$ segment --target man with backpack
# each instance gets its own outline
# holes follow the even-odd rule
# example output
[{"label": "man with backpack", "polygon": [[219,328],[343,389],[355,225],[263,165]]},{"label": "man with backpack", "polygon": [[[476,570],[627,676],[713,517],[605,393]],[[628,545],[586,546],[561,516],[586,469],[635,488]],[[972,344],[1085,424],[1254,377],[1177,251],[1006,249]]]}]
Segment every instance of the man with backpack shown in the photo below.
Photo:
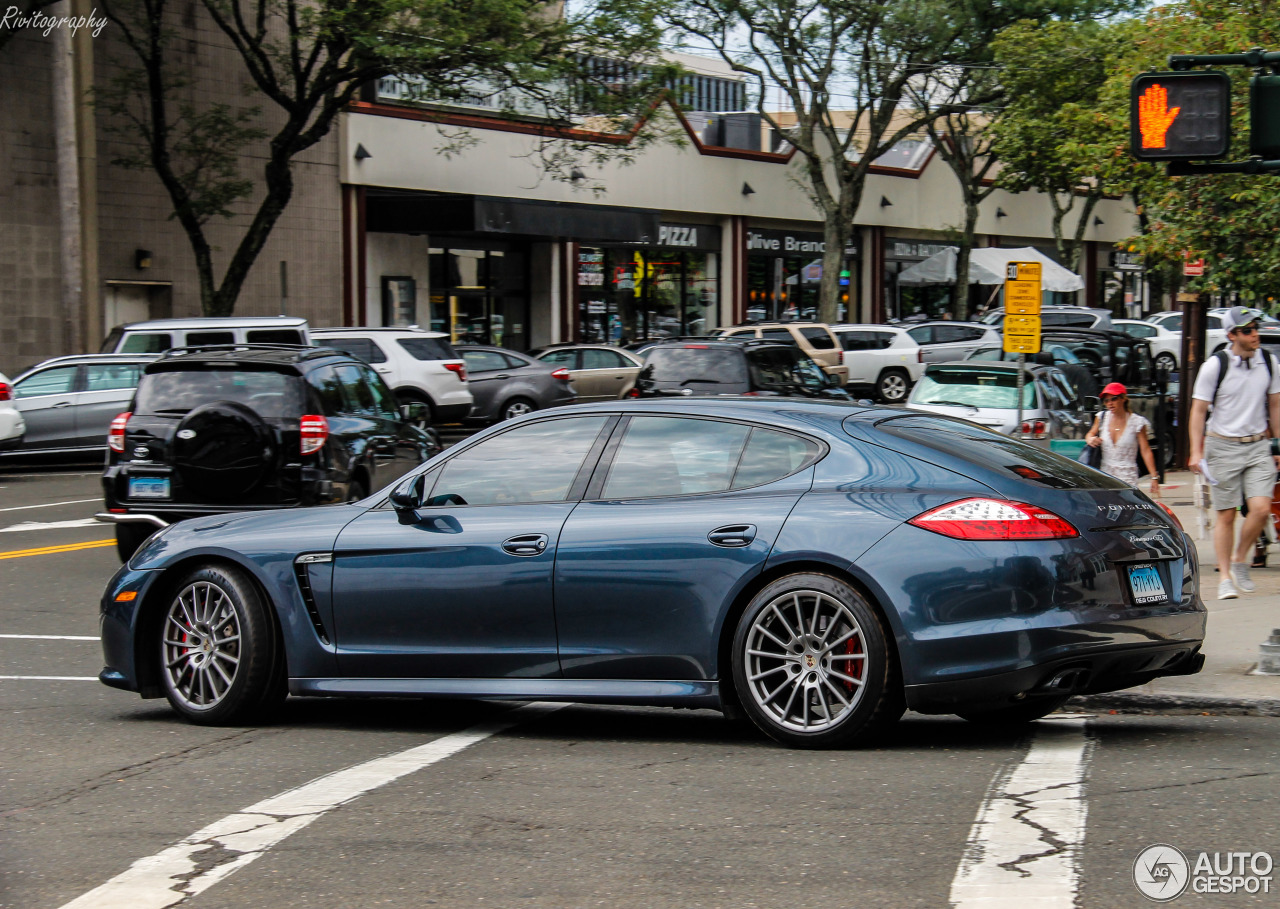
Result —
[{"label": "man with backpack", "polygon": [[[1213,507],[1217,513],[1213,533],[1214,547],[1220,573],[1218,599],[1230,599],[1256,590],[1249,573],[1251,551],[1269,515],[1280,457],[1272,455],[1272,443],[1280,433],[1280,371],[1271,355],[1259,349],[1262,341],[1257,331],[1257,317],[1242,307],[1234,307],[1222,319],[1232,345],[1205,360],[1196,377],[1190,413],[1190,469],[1205,476],[1210,484]],[[1234,517],[1242,502],[1248,506],[1238,543],[1234,542]]]}]

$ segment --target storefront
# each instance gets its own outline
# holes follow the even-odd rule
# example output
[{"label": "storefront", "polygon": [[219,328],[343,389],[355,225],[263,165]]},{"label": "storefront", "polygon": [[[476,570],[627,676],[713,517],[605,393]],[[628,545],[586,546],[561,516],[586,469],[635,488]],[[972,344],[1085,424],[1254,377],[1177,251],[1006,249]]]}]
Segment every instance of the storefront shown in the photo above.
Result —
[{"label": "storefront", "polygon": [[1104,264],[1098,268],[1097,284],[1099,294],[1097,306],[1110,310],[1115,317],[1136,319],[1141,317],[1144,305],[1143,296],[1145,273],[1140,254],[1111,249],[1106,251],[1107,258],[1098,255],[1095,260],[1102,259]]},{"label": "storefront", "polygon": [[655,243],[583,244],[577,247],[573,271],[576,306],[576,338],[579,342],[621,344],[645,339],[704,334],[719,325],[719,301],[721,229],[711,225],[661,222]]},{"label": "storefront", "polygon": [[885,317],[889,320],[901,320],[912,316],[931,320],[953,316],[951,300],[952,285],[948,284],[909,286],[901,286],[897,279],[901,272],[939,252],[950,244],[943,242],[893,237],[884,240],[884,268]]},{"label": "storefront", "polygon": [[[749,227],[746,232],[746,318],[751,321],[817,321],[825,244],[822,233]],[[843,321],[850,309],[851,295],[856,312],[857,248],[847,247],[840,277],[841,297],[837,321]]]}]

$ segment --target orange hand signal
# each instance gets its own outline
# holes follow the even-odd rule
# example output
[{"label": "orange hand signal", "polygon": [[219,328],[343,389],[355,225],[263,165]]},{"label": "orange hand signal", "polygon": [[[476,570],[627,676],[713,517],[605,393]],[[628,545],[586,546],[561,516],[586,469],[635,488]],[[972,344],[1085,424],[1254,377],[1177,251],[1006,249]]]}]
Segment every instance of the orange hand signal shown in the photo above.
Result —
[{"label": "orange hand signal", "polygon": [[1168,93],[1165,87],[1157,83],[1149,86],[1139,99],[1138,108],[1139,126],[1143,148],[1166,148],[1166,133],[1180,112],[1181,107],[1168,108]]}]

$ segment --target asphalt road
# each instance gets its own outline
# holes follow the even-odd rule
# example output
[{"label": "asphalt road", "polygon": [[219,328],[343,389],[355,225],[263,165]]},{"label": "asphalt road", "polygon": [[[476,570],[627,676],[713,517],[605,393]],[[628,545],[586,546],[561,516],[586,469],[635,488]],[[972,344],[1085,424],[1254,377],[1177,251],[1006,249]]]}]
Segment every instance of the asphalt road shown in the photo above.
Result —
[{"label": "asphalt road", "polygon": [[[210,729],[183,724],[162,701],[147,701],[98,685],[97,598],[117,559],[109,527],[81,524],[97,507],[96,472],[0,472],[0,772],[0,906],[20,908],[78,906],[305,907],[736,907],[1133,907],[1151,905],[1135,888],[1132,867],[1141,849],[1167,843],[1187,853],[1265,852],[1280,861],[1276,789],[1280,767],[1280,720],[1248,717],[1110,715],[1054,719],[1020,729],[987,729],[954,718],[908,715],[888,741],[873,749],[830,753],[785,750],[711,712],[571,706],[545,712],[492,703],[290,700],[278,722],[261,728]],[[1182,894],[1173,906],[1231,907],[1280,904],[1274,885],[1270,894]],[[211,834],[209,826],[237,813],[230,827],[258,826],[250,838]],[[156,884],[154,871],[177,855],[179,875]],[[317,780],[299,797],[256,804]]]}]

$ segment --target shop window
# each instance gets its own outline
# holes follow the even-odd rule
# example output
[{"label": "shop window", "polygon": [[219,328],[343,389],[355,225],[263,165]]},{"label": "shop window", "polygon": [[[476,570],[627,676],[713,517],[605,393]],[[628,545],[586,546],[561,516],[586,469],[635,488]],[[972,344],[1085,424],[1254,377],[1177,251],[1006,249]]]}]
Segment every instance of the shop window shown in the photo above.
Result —
[{"label": "shop window", "polygon": [[382,325],[392,327],[406,327],[417,323],[416,281],[412,277],[402,276],[382,276]]}]

